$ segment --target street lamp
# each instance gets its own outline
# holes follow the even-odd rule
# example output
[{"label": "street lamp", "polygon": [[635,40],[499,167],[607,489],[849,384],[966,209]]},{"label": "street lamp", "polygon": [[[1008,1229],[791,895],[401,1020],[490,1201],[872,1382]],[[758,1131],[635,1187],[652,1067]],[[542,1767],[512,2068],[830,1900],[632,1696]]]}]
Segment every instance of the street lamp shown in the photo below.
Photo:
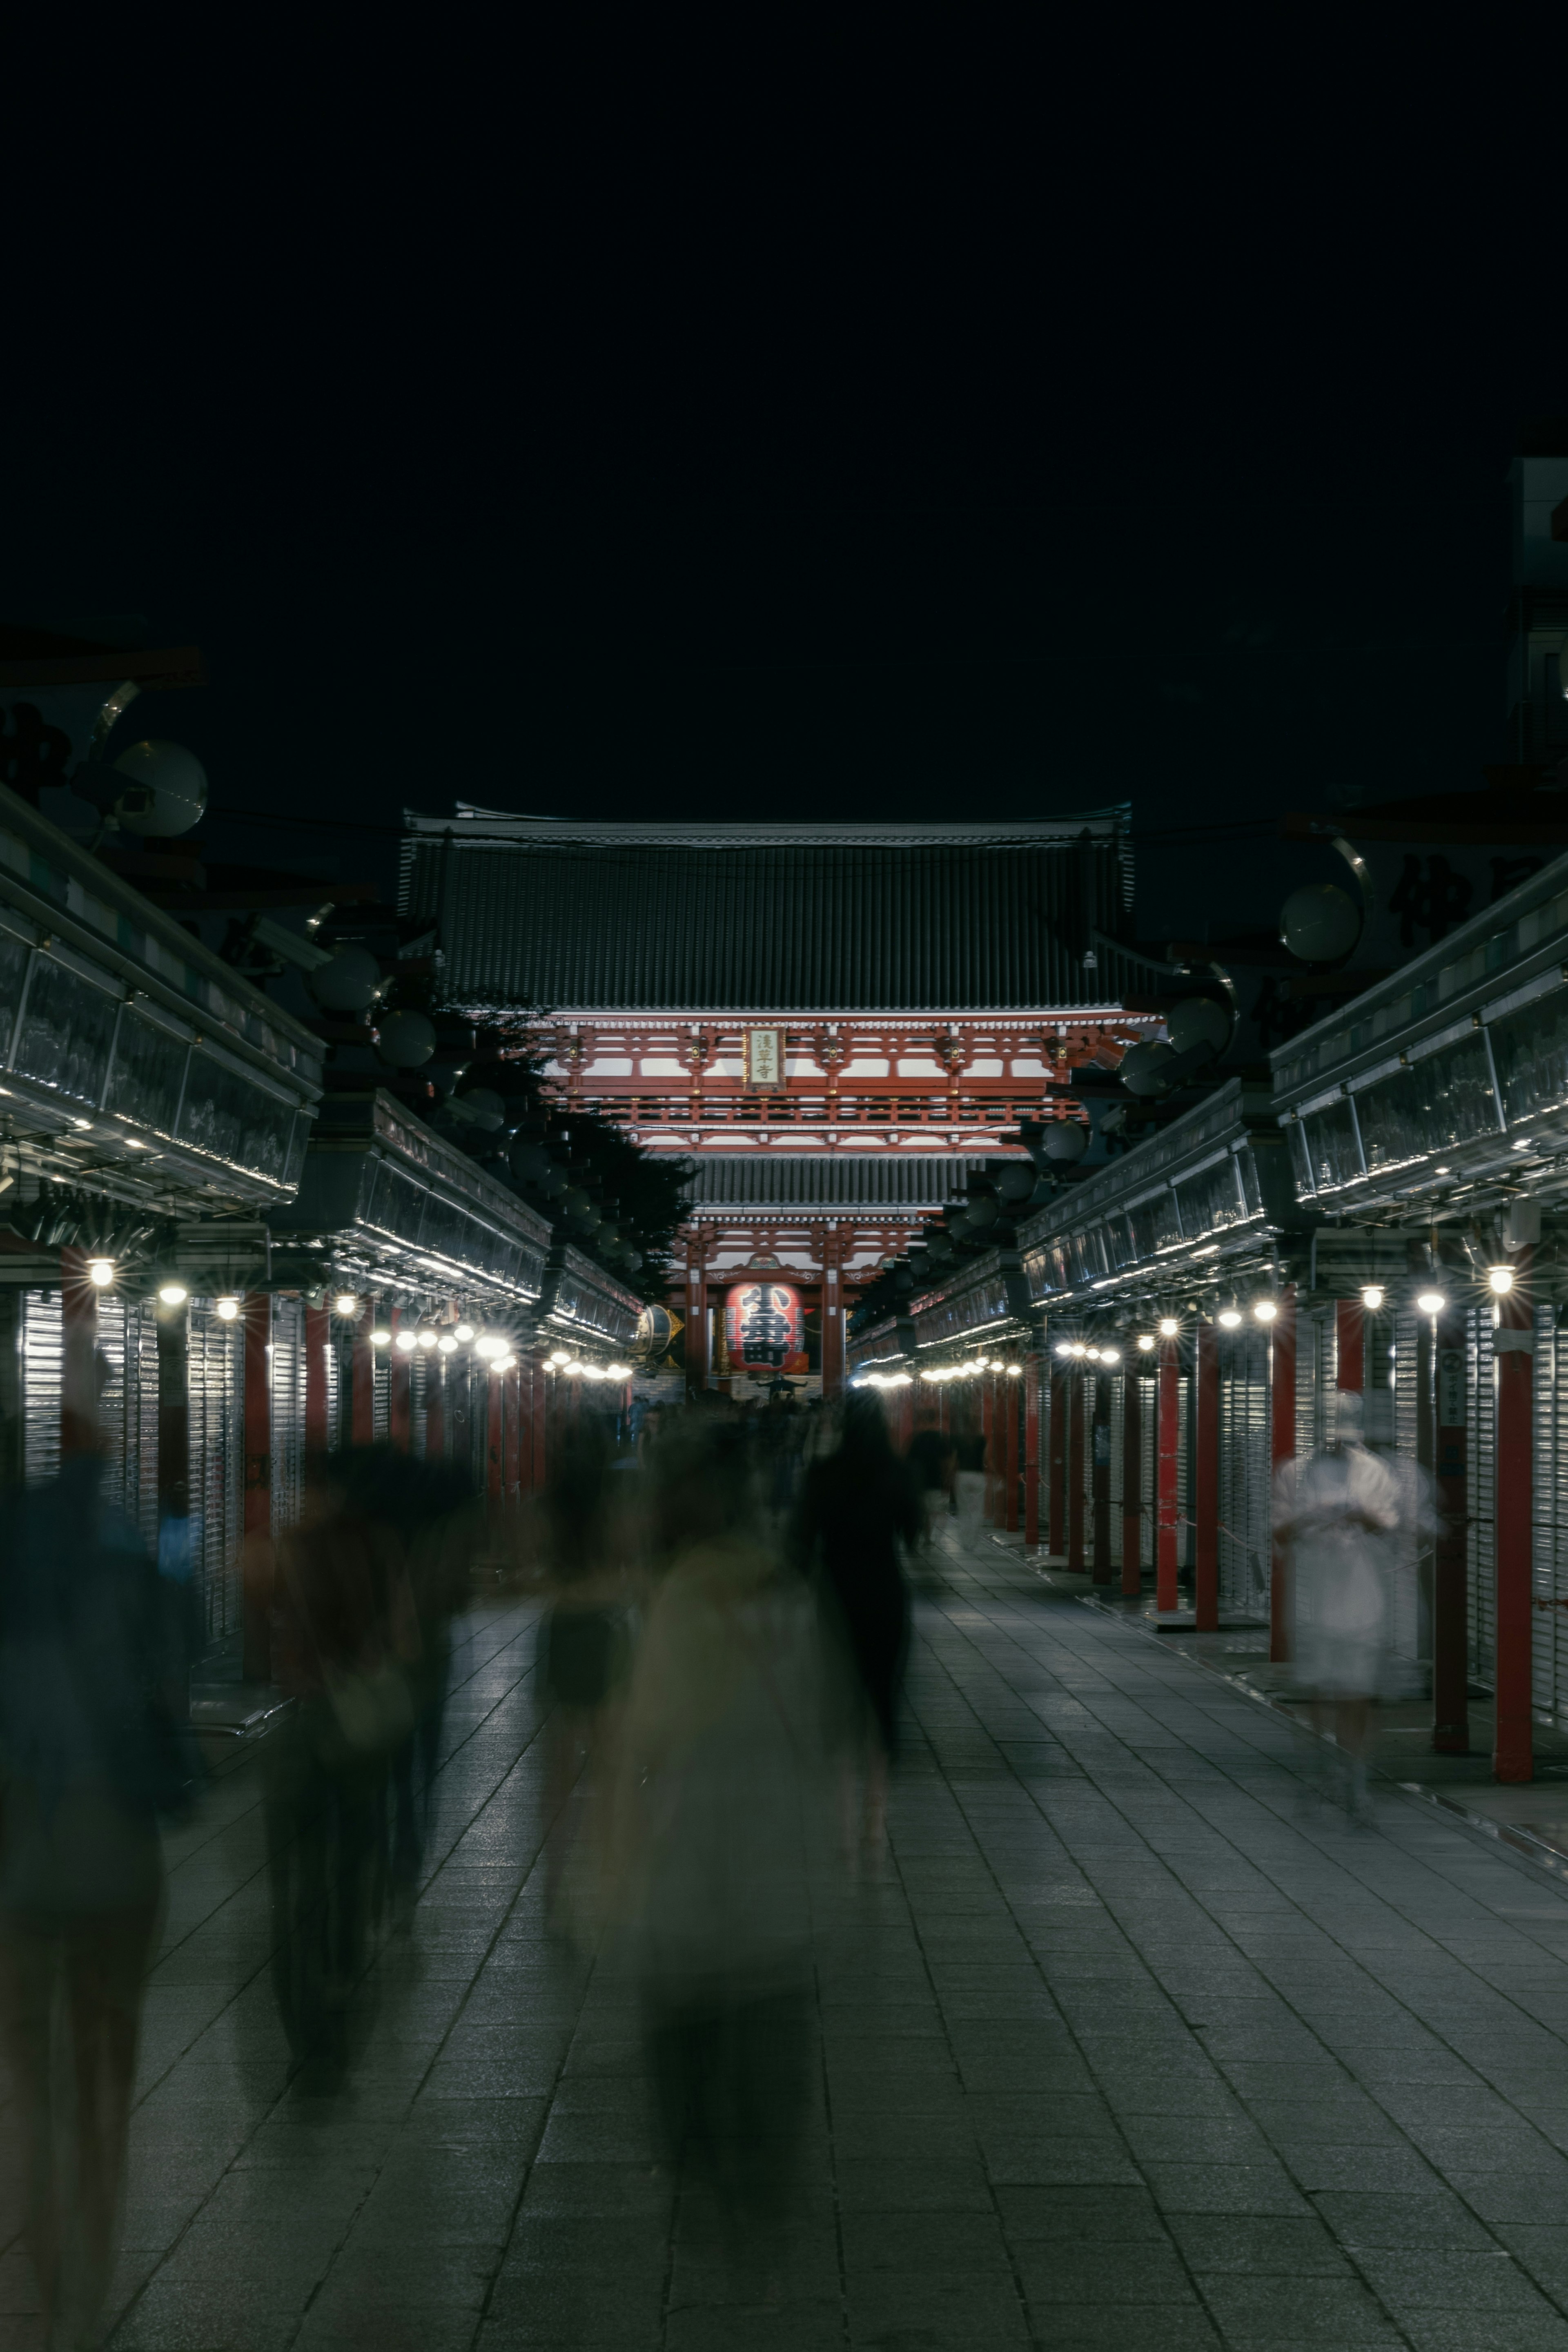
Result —
[{"label": "street lamp", "polygon": [[1444,1311],[1447,1304],[1445,1295],[1439,1291],[1429,1288],[1422,1291],[1417,1295],[1416,1305],[1419,1311],[1428,1316],[1436,1317]]}]

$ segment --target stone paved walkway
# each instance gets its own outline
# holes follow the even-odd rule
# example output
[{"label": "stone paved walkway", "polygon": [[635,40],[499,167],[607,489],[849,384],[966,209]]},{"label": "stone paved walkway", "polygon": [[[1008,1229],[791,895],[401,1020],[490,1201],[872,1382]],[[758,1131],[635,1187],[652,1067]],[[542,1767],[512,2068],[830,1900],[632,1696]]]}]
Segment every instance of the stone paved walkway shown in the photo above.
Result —
[{"label": "stone paved walkway", "polygon": [[[366,2052],[344,2096],[313,2100],[292,2090],[267,1975],[268,1916],[257,1781],[247,1769],[217,1786],[201,1825],[174,1843],[170,1928],[149,2001],[118,2352],[281,2352],[286,2346],[663,2347],[679,2352],[841,2346],[1119,2347],[1417,2347],[1417,2352],[1568,2350],[1568,1901],[1544,1876],[1403,1798],[1380,1796],[1376,1830],[1352,1831],[1303,1793],[1316,1752],[1298,1729],[1131,1628],[1058,1595],[980,1538],[920,1609],[910,1750],[895,1796],[890,1874],[858,1898],[852,1930],[819,1986],[820,2080],[809,2131],[810,2184],[773,2301],[739,2304],[700,2206],[654,2170],[634,2018],[614,1978],[571,1964],[542,1935],[536,1851],[537,1719],[528,1612],[479,1612],[459,1656],[433,1867],[410,1935],[387,1945],[375,1969]],[[6,2163],[0,2348],[37,2343],[25,2258],[15,2241],[15,2153]]]}]

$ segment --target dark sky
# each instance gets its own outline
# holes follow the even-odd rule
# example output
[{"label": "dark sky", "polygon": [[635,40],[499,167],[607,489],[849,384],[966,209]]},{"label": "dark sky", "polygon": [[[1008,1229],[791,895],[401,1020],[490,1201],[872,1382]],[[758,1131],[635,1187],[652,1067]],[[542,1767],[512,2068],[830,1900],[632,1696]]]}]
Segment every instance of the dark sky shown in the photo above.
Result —
[{"label": "dark sky", "polygon": [[36,64],[71,90],[69,124],[47,110],[10,149],[11,278],[0,399],[10,457],[0,542],[0,610],[11,617],[146,614],[162,640],[202,645],[213,684],[138,706],[121,734],[173,733],[207,761],[217,811],[206,836],[222,850],[390,880],[399,810],[469,799],[537,813],[677,818],[1044,814],[1130,798],[1142,835],[1140,922],[1149,934],[1272,913],[1279,855],[1240,835],[1161,836],[1317,804],[1473,783],[1500,725],[1507,467],[1521,420],[1568,410],[1568,292],[1554,93],[1513,47],[1437,53],[1430,23],[1256,29],[1047,31],[1034,47],[953,18],[923,52],[775,20],[771,32],[626,28],[611,13],[575,19],[574,50],[493,47],[498,19],[453,18],[405,49],[300,33],[222,56],[140,55],[99,98],[66,54]]}]

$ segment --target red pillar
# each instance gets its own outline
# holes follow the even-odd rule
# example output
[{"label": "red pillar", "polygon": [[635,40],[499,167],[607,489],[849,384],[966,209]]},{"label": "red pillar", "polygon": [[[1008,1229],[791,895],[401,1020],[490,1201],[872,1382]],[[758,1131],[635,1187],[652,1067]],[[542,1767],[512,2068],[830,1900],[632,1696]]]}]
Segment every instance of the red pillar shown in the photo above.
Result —
[{"label": "red pillar", "polygon": [[[699,1242],[688,1244],[686,1328],[684,1336],[687,1389],[689,1399],[700,1398],[706,1391],[709,1370],[707,1282]],[[824,1313],[824,1347],[826,1361],[827,1316]]]},{"label": "red pillar", "polygon": [[1124,1597],[1138,1598],[1142,1591],[1142,1383],[1136,1363],[1130,1361],[1123,1374],[1122,1455],[1122,1541],[1121,1591]]},{"label": "red pillar", "polygon": [[1220,1385],[1218,1329],[1210,1317],[1198,1321],[1196,1337],[1194,1481],[1194,1612],[1198,1630],[1217,1630],[1219,1622],[1218,1577],[1220,1444],[1219,1439]]},{"label": "red pillar", "polygon": [[351,1376],[351,1441],[355,1447],[369,1447],[374,1443],[374,1351],[369,1335],[377,1323],[376,1303],[374,1298],[366,1302],[353,1330]]},{"label": "red pillar", "polygon": [[1008,1531],[1017,1531],[1020,1523],[1019,1499],[1019,1380],[1005,1373],[1001,1384],[1001,1402],[1005,1420],[1004,1521]]},{"label": "red pillar", "polygon": [[548,1419],[552,1397],[552,1379],[540,1365],[534,1368],[534,1394],[531,1427],[531,1483],[535,1491],[543,1490],[547,1478]]},{"label": "red pillar", "polygon": [[1179,1342],[1173,1338],[1160,1339],[1158,1353],[1156,1433],[1157,1473],[1156,1607],[1161,1613],[1176,1612],[1180,1607],[1178,1577]]},{"label": "red pillar", "polygon": [[[1295,1459],[1296,1446],[1298,1316],[1295,1286],[1288,1284],[1279,1294],[1277,1315],[1271,1328],[1270,1352],[1271,1468],[1276,1481],[1283,1465]],[[1292,1651],[1289,1581],[1286,1548],[1277,1534],[1272,1544],[1270,1591],[1270,1659],[1278,1663],[1289,1660]]]},{"label": "red pillar", "polygon": [[1514,1288],[1498,1302],[1498,1328],[1495,1334],[1496,1425],[1495,1553],[1496,1626],[1494,1780],[1503,1783],[1527,1782],[1533,1779],[1531,1719],[1533,1427],[1533,1320],[1532,1248],[1526,1246],[1513,1256]]},{"label": "red pillar", "polygon": [[330,1346],[330,1314],[326,1307],[305,1307],[305,1445],[308,1453],[324,1453],[328,1446],[328,1352]]},{"label": "red pillar", "polygon": [[492,1514],[499,1513],[502,1502],[503,1438],[501,1378],[493,1371],[489,1371],[487,1378],[487,1503]]},{"label": "red pillar", "polygon": [[1468,1709],[1468,1588],[1466,1528],[1468,1515],[1467,1338],[1465,1310],[1452,1306],[1436,1321],[1435,1354],[1435,1483],[1439,1528],[1434,1549],[1433,1595],[1433,1748],[1436,1752],[1464,1755],[1469,1752]]},{"label": "red pillar", "polygon": [[87,1256],[75,1247],[60,1251],[62,1324],[60,1457],[96,1453],[99,1435],[98,1394],[95,1359],[98,1333],[98,1297],[87,1272]]},{"label": "red pillar", "polygon": [[1083,1377],[1076,1369],[1070,1370],[1065,1385],[1069,1392],[1070,1419],[1067,1448],[1068,1511],[1068,1569],[1080,1572],[1085,1570],[1085,1446]]},{"label": "red pillar", "polygon": [[1364,1348],[1365,1309],[1361,1300],[1336,1301],[1337,1371],[1336,1386],[1339,1391],[1360,1392],[1364,1390]]},{"label": "red pillar", "polygon": [[503,1378],[504,1478],[505,1503],[509,1509],[515,1509],[521,1502],[522,1487],[521,1459],[522,1426],[521,1395],[521,1366],[516,1363]]},{"label": "red pillar", "polygon": [[394,1310],[391,1319],[393,1341],[390,1352],[388,1433],[392,1446],[405,1453],[411,1451],[410,1402],[411,1356],[397,1348],[396,1341],[400,1327],[400,1310]]},{"label": "red pillar", "polygon": [[244,1535],[242,1606],[243,1675],[246,1682],[266,1684],[271,1677],[270,1634],[273,1600],[270,1359],[272,1305],[270,1294],[247,1294],[243,1306]]},{"label": "red pillar", "polygon": [[1047,1441],[1048,1457],[1048,1553],[1054,1557],[1062,1558],[1067,1549],[1067,1449],[1070,1384],[1064,1372],[1053,1369],[1050,1377]]},{"label": "red pillar", "polygon": [[1100,1370],[1094,1375],[1090,1472],[1093,1522],[1093,1581],[1098,1585],[1109,1585],[1111,1580],[1110,1537],[1110,1405],[1111,1376]]},{"label": "red pillar", "polygon": [[[1022,1375],[1024,1385],[1024,1529],[1026,1550],[1038,1549],[1040,1528],[1040,1465],[1039,1461],[1041,1358],[1032,1352],[1026,1358]],[[945,1387],[938,1394],[945,1394]]]},{"label": "red pillar", "polygon": [[994,1376],[988,1370],[982,1375],[982,1421],[984,1443],[984,1517],[986,1524],[994,1524],[997,1517],[996,1506],[998,1494],[997,1448],[998,1435],[994,1392]]},{"label": "red pillar", "polygon": [[825,1229],[822,1250],[823,1276],[821,1318],[821,1390],[825,1399],[841,1394],[845,1380],[845,1315],[841,1265],[842,1247],[839,1228],[835,1224]]}]

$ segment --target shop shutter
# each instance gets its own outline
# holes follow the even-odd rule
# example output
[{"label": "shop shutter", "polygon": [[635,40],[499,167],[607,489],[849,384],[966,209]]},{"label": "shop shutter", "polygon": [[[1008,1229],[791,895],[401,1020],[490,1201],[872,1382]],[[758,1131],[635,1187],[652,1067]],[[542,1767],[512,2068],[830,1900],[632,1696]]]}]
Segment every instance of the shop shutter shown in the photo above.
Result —
[{"label": "shop shutter", "polygon": [[62,1296],[58,1288],[25,1290],[22,1313],[23,1441],[23,1475],[27,1486],[41,1484],[55,1476],[59,1470],[63,1363]]},{"label": "shop shutter", "polygon": [[1177,1461],[1177,1560],[1181,1569],[1191,1568],[1194,1556],[1193,1517],[1193,1450],[1192,1379],[1184,1373],[1178,1376]]},{"label": "shop shutter", "polygon": [[299,1297],[279,1296],[273,1299],[271,1324],[270,1392],[271,1418],[272,1522],[275,1534],[285,1533],[298,1524],[302,1500],[305,1430],[305,1307]]},{"label": "shop shutter", "polygon": [[1489,1311],[1472,1307],[1468,1312],[1467,1347],[1469,1465],[1468,1553],[1470,1670],[1474,1677],[1490,1688],[1495,1670],[1495,1391],[1492,1320]]},{"label": "shop shutter", "polygon": [[153,1303],[127,1299],[110,1290],[97,1300],[97,1349],[104,1381],[99,1393],[99,1427],[104,1466],[104,1496],[135,1522],[150,1549],[157,1541],[157,1384],[156,1328]]},{"label": "shop shutter", "polygon": [[348,1384],[342,1333],[337,1318],[333,1317],[330,1322],[325,1346],[325,1422],[327,1452],[335,1452],[348,1443],[348,1436],[342,1425]]},{"label": "shop shutter", "polygon": [[1085,1564],[1092,1567],[1094,1549],[1093,1454],[1093,1436],[1096,1381],[1092,1375],[1083,1375],[1077,1381],[1073,1409],[1082,1416],[1080,1456]]},{"label": "shop shutter", "polygon": [[[1384,1335],[1392,1330],[1394,1351],[1393,1366],[1393,1462],[1400,1476],[1405,1505],[1396,1555],[1394,1582],[1392,1643],[1397,1657],[1415,1662],[1422,1657],[1425,1618],[1421,1595],[1422,1551],[1415,1534],[1417,1497],[1423,1482],[1419,1462],[1421,1403],[1419,1390],[1419,1348],[1422,1319],[1411,1309],[1401,1308],[1393,1315],[1375,1318],[1379,1344],[1387,1345]],[[1375,1319],[1368,1317],[1369,1339]]]},{"label": "shop shutter", "polygon": [[373,1441],[377,1444],[387,1444],[390,1434],[390,1362],[386,1349],[377,1349],[374,1352],[373,1371]]},{"label": "shop shutter", "polygon": [[127,1507],[127,1430],[126,1303],[121,1296],[110,1291],[100,1295],[96,1302],[96,1351],[100,1378],[98,1397],[98,1426],[102,1462],[102,1492],[105,1501],[123,1511]]},{"label": "shop shutter", "polygon": [[190,1560],[209,1649],[233,1649],[241,1638],[241,1573],[244,1448],[243,1405],[244,1324],[220,1320],[211,1299],[193,1299],[188,1316],[187,1377],[189,1412]]},{"label": "shop shutter", "polygon": [[426,1452],[427,1412],[430,1365],[428,1354],[419,1349],[410,1360],[409,1368],[410,1383],[409,1395],[410,1450],[414,1458],[424,1459]]},{"label": "shop shutter", "polygon": [[1270,1475],[1271,1448],[1268,1334],[1256,1325],[1245,1327],[1222,1343],[1220,1380],[1220,1521],[1218,1550],[1220,1606],[1226,1614],[1267,1617],[1271,1533]]},{"label": "shop shutter", "polygon": [[1124,1456],[1124,1404],[1126,1372],[1112,1374],[1110,1382],[1110,1559],[1114,1565],[1121,1566],[1123,1552]]},{"label": "shop shutter", "polygon": [[1554,1307],[1542,1304],[1536,1307],[1533,1574],[1532,1703],[1536,1709],[1559,1718],[1568,1708],[1568,1332],[1557,1332]]}]

